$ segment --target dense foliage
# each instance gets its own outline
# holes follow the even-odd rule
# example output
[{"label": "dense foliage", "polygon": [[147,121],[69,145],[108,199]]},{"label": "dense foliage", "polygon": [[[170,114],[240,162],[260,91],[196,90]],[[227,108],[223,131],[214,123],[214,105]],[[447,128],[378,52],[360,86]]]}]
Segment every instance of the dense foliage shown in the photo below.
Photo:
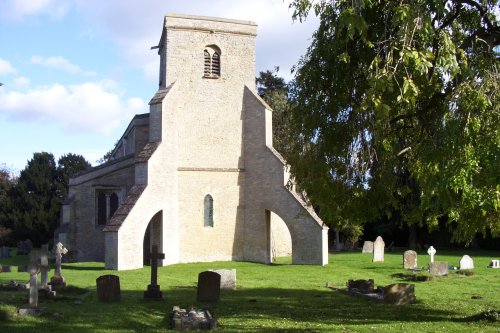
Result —
[{"label": "dense foliage", "polygon": [[392,1],[385,0],[327,1],[293,0],[290,6],[294,9],[294,18],[303,20],[312,9],[321,20],[308,52],[298,64],[294,84],[291,90],[294,106],[291,111],[293,154],[287,156],[293,174],[315,204],[320,205],[322,218],[335,224],[359,224],[379,218],[390,219],[395,216],[401,224],[436,227],[440,221],[448,224],[456,241],[470,241],[476,233],[490,232],[495,236],[500,236],[500,123],[499,92],[500,88],[499,57],[500,32],[497,1],[489,0],[408,0]]},{"label": "dense foliage", "polygon": [[54,231],[59,224],[60,207],[67,193],[69,177],[78,172],[88,169],[91,165],[80,155],[68,154],[61,157],[56,165],[54,157],[51,153],[41,152],[43,153],[35,153],[15,182],[11,181],[7,190],[1,192],[2,205],[0,222],[2,229],[10,231],[8,241],[12,242],[29,238],[38,246],[49,241],[52,237]]}]

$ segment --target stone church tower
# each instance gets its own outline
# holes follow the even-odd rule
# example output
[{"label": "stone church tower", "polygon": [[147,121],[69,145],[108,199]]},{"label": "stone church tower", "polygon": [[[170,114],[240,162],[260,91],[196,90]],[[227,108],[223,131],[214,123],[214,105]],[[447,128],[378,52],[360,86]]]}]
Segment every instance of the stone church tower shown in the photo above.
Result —
[{"label": "stone church tower", "polygon": [[272,145],[271,109],[255,94],[255,41],[257,25],[253,22],[206,17],[178,15],[166,15],[158,48],[160,59],[159,89],[150,102],[150,113],[135,116],[115,148],[110,161],[70,180],[70,193],[64,205],[59,236],[77,261],[104,260],[106,268],[119,270],[140,268],[151,244],[156,244],[165,255],[163,265],[186,262],[229,260],[271,262],[273,254],[291,252],[293,264],[327,264],[327,228],[300,196],[284,187],[288,180],[284,160]]}]

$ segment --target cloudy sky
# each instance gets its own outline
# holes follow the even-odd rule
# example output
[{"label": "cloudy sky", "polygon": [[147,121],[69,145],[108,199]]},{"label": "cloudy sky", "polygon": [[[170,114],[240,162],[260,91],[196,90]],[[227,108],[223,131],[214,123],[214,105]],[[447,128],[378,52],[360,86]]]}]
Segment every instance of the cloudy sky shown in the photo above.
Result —
[{"label": "cloudy sky", "polygon": [[159,59],[156,50],[151,51],[150,47],[156,45],[160,37],[164,14],[175,13],[222,17],[254,21],[258,24],[257,49],[257,72],[280,66],[280,74],[287,79],[291,78],[290,69],[306,51],[317,24],[316,18],[310,17],[305,23],[293,22],[287,0],[144,0],[0,0],[0,82],[4,84],[0,88],[0,164],[17,171],[23,169],[34,152],[46,151],[53,153],[56,158],[67,153],[83,154],[92,165],[112,147],[135,114],[148,112],[148,102],[156,91]]}]

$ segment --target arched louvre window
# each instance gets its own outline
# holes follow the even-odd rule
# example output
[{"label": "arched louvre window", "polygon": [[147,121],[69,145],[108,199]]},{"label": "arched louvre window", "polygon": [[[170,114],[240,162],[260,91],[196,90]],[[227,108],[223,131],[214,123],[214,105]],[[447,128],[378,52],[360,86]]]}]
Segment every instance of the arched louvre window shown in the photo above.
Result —
[{"label": "arched louvre window", "polygon": [[119,199],[117,194],[113,192],[110,196],[110,211],[109,218],[111,218],[117,209],[119,204]]},{"label": "arched louvre window", "polygon": [[101,192],[97,194],[97,224],[100,225],[105,225],[107,222],[107,218],[106,201],[106,197],[105,193]]},{"label": "arched louvre window", "polygon": [[207,194],[204,199],[204,227],[212,227],[214,226],[213,213],[213,199],[211,195]]},{"label": "arched louvre window", "polygon": [[120,190],[114,189],[96,189],[96,224],[103,226],[109,223],[111,218],[118,208],[120,203]]},{"label": "arched louvre window", "polygon": [[204,78],[219,78],[221,74],[221,52],[219,48],[215,45],[210,45],[205,47],[204,52]]}]

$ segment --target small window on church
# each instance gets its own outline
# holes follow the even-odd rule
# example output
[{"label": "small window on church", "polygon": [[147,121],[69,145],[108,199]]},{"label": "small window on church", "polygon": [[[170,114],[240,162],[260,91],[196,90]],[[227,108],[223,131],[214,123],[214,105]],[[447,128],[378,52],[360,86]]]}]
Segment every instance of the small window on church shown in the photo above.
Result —
[{"label": "small window on church", "polygon": [[214,226],[213,213],[213,199],[211,195],[207,194],[204,199],[204,227],[212,227]]},{"label": "small window on church", "polygon": [[204,54],[204,78],[219,78],[221,74],[220,49],[214,45],[209,46],[205,47]]},{"label": "small window on church", "polygon": [[105,226],[109,221],[118,208],[119,204],[119,196],[118,194],[119,190],[105,189],[96,190],[96,219],[97,225]]}]

